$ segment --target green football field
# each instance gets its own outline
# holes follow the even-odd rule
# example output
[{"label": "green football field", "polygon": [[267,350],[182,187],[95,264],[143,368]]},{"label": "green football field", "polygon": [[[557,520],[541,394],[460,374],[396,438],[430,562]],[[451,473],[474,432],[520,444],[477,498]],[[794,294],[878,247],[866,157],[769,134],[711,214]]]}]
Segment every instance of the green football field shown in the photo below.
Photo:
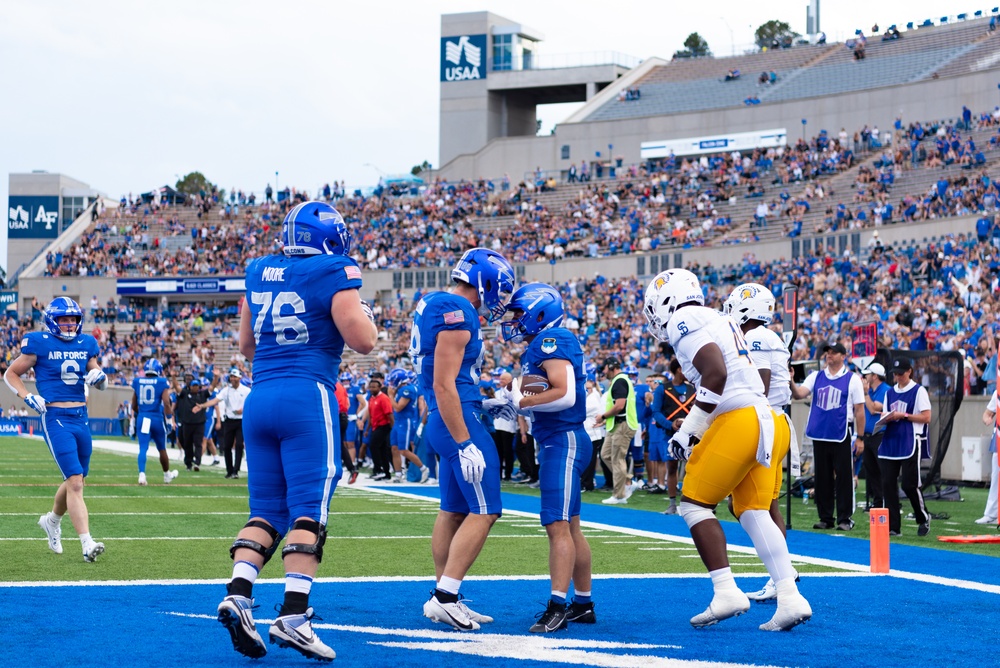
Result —
[{"label": "green football field", "polygon": [[[247,518],[246,479],[226,480],[220,467],[203,467],[201,473],[182,472],[171,485],[162,485],[158,460],[150,457],[146,469],[150,485],[138,487],[135,456],[95,449],[85,493],[94,537],[108,546],[96,566],[76,557],[80,546],[68,517],[63,520],[64,555],[50,553],[36,521],[48,509],[61,477],[42,440],[7,436],[0,441],[0,581],[220,579],[230,577],[229,545]],[[408,493],[427,489],[404,485],[362,488],[349,487],[342,481],[333,499],[326,550],[319,577],[433,577],[429,543],[437,507],[436,500]],[[684,530],[673,535],[624,529],[606,523],[587,527],[587,506],[582,514],[593,552],[595,574],[670,574],[703,573],[703,567]],[[547,572],[547,539],[536,518],[527,513],[506,512],[494,529],[470,575],[495,576],[499,575],[544,576]],[[937,535],[993,532],[994,528],[975,525],[985,502],[985,490],[963,488],[964,502],[928,502],[929,509],[938,516],[927,539],[916,538],[912,520],[904,520],[904,537],[892,541],[976,554],[996,555],[996,545],[958,545],[937,542]],[[766,574],[758,559],[746,548],[734,548],[730,555],[735,574]],[[636,492],[627,506],[615,507],[614,512],[659,511],[665,507],[665,497]],[[792,528],[809,532],[816,519],[815,507],[797,498],[792,503]],[[857,528],[842,537],[867,550],[867,515],[859,510],[855,516]],[[840,571],[836,566],[796,560],[796,568],[804,574]],[[265,568],[261,577],[281,577],[281,566],[277,558]],[[504,492],[537,496],[537,492],[524,486],[505,485]],[[585,493],[583,502],[599,504],[605,492]],[[735,522],[725,509],[718,511],[723,522]]]}]

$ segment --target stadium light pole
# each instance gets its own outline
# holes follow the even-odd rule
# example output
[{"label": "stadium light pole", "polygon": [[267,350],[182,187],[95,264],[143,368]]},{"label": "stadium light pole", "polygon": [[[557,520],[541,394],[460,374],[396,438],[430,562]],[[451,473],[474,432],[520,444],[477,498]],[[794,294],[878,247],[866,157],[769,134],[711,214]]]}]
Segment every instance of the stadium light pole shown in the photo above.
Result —
[{"label": "stadium light pole", "polygon": [[731,40],[731,55],[734,56],[736,55],[735,48],[734,34],[732,29],[730,25],[723,16],[719,16],[719,19],[722,21],[729,31]]}]

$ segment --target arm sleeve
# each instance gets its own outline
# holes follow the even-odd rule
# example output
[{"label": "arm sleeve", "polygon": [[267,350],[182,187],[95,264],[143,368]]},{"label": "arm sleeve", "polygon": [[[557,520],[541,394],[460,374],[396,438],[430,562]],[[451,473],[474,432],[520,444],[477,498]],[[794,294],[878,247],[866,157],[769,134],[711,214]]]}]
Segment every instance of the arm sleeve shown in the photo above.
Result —
[{"label": "arm sleeve", "polygon": [[925,387],[921,386],[918,390],[915,401],[915,406],[914,408],[915,412],[919,413],[926,410],[931,410],[932,408],[928,393]]},{"label": "arm sleeve", "polygon": [[860,377],[856,374],[852,374],[849,387],[849,398],[852,406],[865,403],[865,392]]},{"label": "arm sleeve", "polygon": [[573,407],[576,399],[576,383],[575,372],[572,365],[567,360],[566,367],[566,390],[564,395],[550,402],[533,406],[530,409],[537,412],[547,413],[558,412]]}]

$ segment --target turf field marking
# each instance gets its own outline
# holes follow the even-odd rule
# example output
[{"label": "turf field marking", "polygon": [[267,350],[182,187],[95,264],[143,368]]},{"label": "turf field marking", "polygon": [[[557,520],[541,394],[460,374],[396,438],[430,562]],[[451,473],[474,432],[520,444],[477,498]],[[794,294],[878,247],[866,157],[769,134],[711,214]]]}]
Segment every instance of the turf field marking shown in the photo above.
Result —
[{"label": "turf field marking", "polygon": [[[246,516],[248,511],[222,512],[170,512],[150,511],[148,512],[90,512],[89,516],[141,516],[146,517],[155,512],[155,516]],[[425,512],[421,513],[410,512],[406,513],[386,511],[352,511],[350,512],[340,512],[336,514],[341,516],[350,515],[383,515],[402,516],[425,515],[436,515],[436,513]],[[0,513],[0,517],[4,516],[13,517],[32,517],[38,515],[38,512],[30,512],[26,513]],[[147,497],[127,497],[131,498],[149,498]]]},{"label": "turf field marking", "polygon": [[[543,662],[608,667],[635,668],[659,667],[666,668],[690,668],[707,666],[703,660],[684,660],[654,655],[637,654],[636,650],[678,650],[684,646],[616,642],[567,638],[485,633],[459,634],[455,632],[405,628],[392,628],[316,623],[312,628],[368,635],[413,638],[410,642],[369,640],[369,644],[392,648],[456,653],[469,655],[539,661]],[[211,615],[173,612],[165,612],[172,616],[217,621],[216,617]],[[747,664],[712,662],[713,667],[732,668],[742,667]],[[628,654],[618,654],[595,650],[627,650]],[[272,619],[258,619],[259,624],[272,624]]]}]

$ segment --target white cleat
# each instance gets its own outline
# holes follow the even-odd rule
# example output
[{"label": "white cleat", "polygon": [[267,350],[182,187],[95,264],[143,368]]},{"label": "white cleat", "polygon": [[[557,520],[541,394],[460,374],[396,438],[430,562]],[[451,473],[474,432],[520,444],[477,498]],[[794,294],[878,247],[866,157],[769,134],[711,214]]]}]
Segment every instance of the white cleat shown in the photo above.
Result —
[{"label": "white cleat", "polygon": [[787,631],[798,625],[808,621],[812,615],[811,607],[804,597],[796,592],[795,594],[787,597],[779,598],[777,610],[771,620],[759,626],[760,630],[767,631]]},{"label": "white cleat", "polygon": [[741,591],[736,589],[723,592],[716,592],[711,603],[706,610],[690,619],[691,625],[697,628],[701,628],[713,625],[720,621],[741,615],[748,611],[750,607],[750,602],[747,596]]},{"label": "white cleat", "polygon": [[267,649],[256,628],[252,612],[254,605],[253,599],[236,595],[230,595],[225,597],[218,607],[218,621],[229,631],[235,651],[251,658],[260,658],[266,655]]},{"label": "white cleat", "polygon": [[48,513],[41,516],[38,522],[38,526],[46,533],[48,540],[48,546],[50,550],[57,554],[62,554],[63,550],[61,542],[61,524],[51,524],[48,519]]},{"label": "white cleat", "polygon": [[603,504],[616,505],[624,505],[628,503],[628,497],[619,498],[619,497],[612,496],[608,498],[601,501]]},{"label": "white cleat", "polygon": [[495,619],[490,616],[481,614],[469,608],[464,600],[460,598],[458,602],[459,607],[465,612],[471,621],[479,624],[492,623]]},{"label": "white cleat", "polygon": [[315,635],[310,622],[314,615],[313,609],[309,608],[305,613],[279,616],[272,625],[269,632],[270,642],[279,646],[296,650],[307,658],[315,659],[321,661],[333,661],[336,656],[335,651],[324,643]]},{"label": "white cleat", "polygon": [[138,478],[138,485],[142,486],[146,486],[147,485],[147,481],[146,476],[144,472],[140,472]]},{"label": "white cleat", "polygon": [[769,578],[761,590],[753,592],[745,592],[748,598],[753,601],[761,602],[773,600],[777,599],[777,590],[772,579]]},{"label": "white cleat", "polygon": [[105,547],[103,543],[99,542],[90,542],[83,550],[83,558],[85,562],[90,563],[95,562],[98,556],[104,553]]},{"label": "white cleat", "polygon": [[423,484],[427,483],[430,473],[429,468],[425,465],[420,468],[421,477],[419,483]]},{"label": "white cleat", "polygon": [[479,630],[479,623],[470,618],[469,611],[467,607],[459,601],[454,603],[442,603],[433,595],[423,606],[424,616],[435,622],[445,623],[460,631],[468,631]]},{"label": "white cleat", "polygon": [[992,518],[984,516],[975,520],[975,523],[981,525],[995,525],[998,523],[996,518]]},{"label": "white cleat", "polygon": [[170,484],[173,480],[177,478],[179,474],[177,470],[172,470],[164,472],[163,476],[163,480],[164,484]]}]

